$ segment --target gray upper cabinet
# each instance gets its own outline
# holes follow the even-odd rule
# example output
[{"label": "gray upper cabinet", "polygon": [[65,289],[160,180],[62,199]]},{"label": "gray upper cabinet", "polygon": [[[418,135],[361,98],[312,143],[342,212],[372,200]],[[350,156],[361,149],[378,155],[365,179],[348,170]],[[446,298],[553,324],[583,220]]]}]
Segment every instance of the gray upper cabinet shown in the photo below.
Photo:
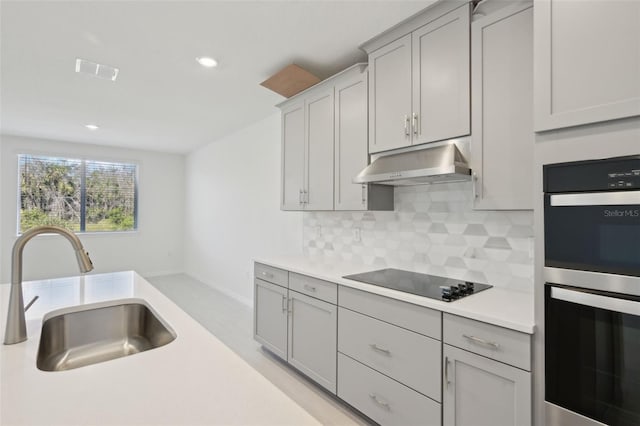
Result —
[{"label": "gray upper cabinet", "polygon": [[334,142],[334,96],[333,87],[328,87],[314,94],[305,100],[305,125],[306,153],[305,157],[306,173],[306,183],[303,193],[304,208],[310,210],[333,210],[334,203],[333,182]]},{"label": "gray upper cabinet", "polygon": [[282,113],[282,187],[281,210],[393,210],[393,188],[380,185],[362,185],[353,183],[353,178],[369,164],[368,145],[368,79],[367,64],[356,64],[279,105]]},{"label": "gray upper cabinet", "polygon": [[304,101],[300,100],[282,108],[281,134],[282,134],[282,182],[281,205],[283,210],[300,210],[303,206],[303,198],[305,163],[305,108]]},{"label": "gray upper cabinet", "polygon": [[368,147],[368,74],[366,65],[362,64],[346,72],[335,83],[335,133],[334,137],[335,145],[335,158],[334,165],[335,173],[334,206],[335,210],[393,210],[393,187],[378,185],[354,184],[352,179],[369,164]]},{"label": "gray upper cabinet", "polygon": [[285,360],[287,359],[287,338],[288,316],[287,312],[288,306],[287,293],[288,289],[259,279],[255,279],[254,308],[254,338],[272,352]]},{"label": "gray upper cabinet", "polygon": [[[472,24],[472,116],[472,167],[474,174],[475,195],[474,208],[485,210],[512,210],[533,209],[533,158],[534,142],[533,119],[533,6],[530,2],[509,5],[491,13],[482,9],[483,16],[479,14]],[[492,0],[479,6],[489,8]],[[494,0],[494,4],[503,5]]]},{"label": "gray upper cabinet", "polygon": [[[411,32],[381,47],[377,40],[367,43],[363,48],[369,53],[370,75],[369,106],[369,152],[373,153],[467,135],[470,133],[470,56],[469,33],[470,7],[468,3],[460,6],[455,2],[449,2],[458,8],[438,16],[438,10],[431,11],[405,24],[407,29],[414,28]],[[417,21],[423,24],[414,29]],[[382,39],[390,37],[383,34]],[[394,34],[399,30],[393,29]]]},{"label": "gray upper cabinet", "polygon": [[367,74],[366,69],[363,65],[355,74],[336,83],[335,90],[335,179],[335,210],[366,210],[367,206],[366,191],[367,185],[357,185],[352,182],[353,177],[368,165],[368,159],[367,144],[368,140],[367,119]]},{"label": "gray upper cabinet", "polygon": [[640,115],[640,1],[590,1],[538,0],[534,9],[535,60],[535,131],[543,131]]},{"label": "gray upper cabinet", "polygon": [[529,372],[444,344],[443,349],[443,426],[531,426],[531,376]]},{"label": "gray upper cabinet", "polygon": [[288,362],[302,372],[334,394],[336,393],[337,316],[337,309],[336,305],[310,297],[294,291],[289,291],[289,305],[290,315],[288,339]]},{"label": "gray upper cabinet", "polygon": [[412,33],[413,67],[413,100],[412,117],[413,145],[442,140],[470,134],[470,64],[469,53],[470,49],[469,26],[470,15],[469,6],[463,6],[420,28]]},{"label": "gray upper cabinet", "polygon": [[304,98],[298,98],[282,105],[282,185],[281,208],[285,210],[333,210],[333,106],[333,87],[323,87],[308,93]]},{"label": "gray upper cabinet", "polygon": [[409,34],[374,52],[369,55],[370,73],[369,106],[369,152],[373,153],[408,146],[412,144],[411,133],[412,83],[411,78],[412,69],[411,64],[411,35]]}]

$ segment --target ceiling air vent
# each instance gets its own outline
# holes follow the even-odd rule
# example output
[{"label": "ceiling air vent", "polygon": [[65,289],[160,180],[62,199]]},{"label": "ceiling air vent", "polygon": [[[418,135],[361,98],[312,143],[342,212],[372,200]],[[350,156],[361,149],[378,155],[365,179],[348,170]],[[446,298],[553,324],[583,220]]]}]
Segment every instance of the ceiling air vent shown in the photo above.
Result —
[{"label": "ceiling air vent", "polygon": [[76,58],[76,64],[75,69],[76,73],[86,74],[103,79],[115,81],[119,73],[119,69],[111,66],[92,62],[81,58]]}]

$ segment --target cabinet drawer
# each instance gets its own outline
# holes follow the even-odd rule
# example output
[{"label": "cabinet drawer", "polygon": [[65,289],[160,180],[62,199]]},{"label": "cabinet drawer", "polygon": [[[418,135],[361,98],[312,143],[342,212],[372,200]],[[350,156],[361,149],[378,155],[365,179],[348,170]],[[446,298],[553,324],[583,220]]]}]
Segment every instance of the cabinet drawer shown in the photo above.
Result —
[{"label": "cabinet drawer", "polygon": [[339,308],[338,335],[338,347],[339,351],[429,397],[437,401],[441,401],[441,342],[437,340],[419,334],[343,308]]},{"label": "cabinet drawer", "polygon": [[288,271],[277,268],[259,263],[255,262],[254,265],[254,276],[264,281],[267,281],[284,287],[288,287]]},{"label": "cabinet drawer", "polygon": [[339,306],[344,307],[357,312],[362,313],[436,339],[441,340],[441,312],[420,306],[347,287],[339,286]]},{"label": "cabinet drawer", "polygon": [[338,396],[345,401],[381,425],[441,425],[441,405],[434,401],[395,381],[350,358],[338,352]]},{"label": "cabinet drawer", "polygon": [[516,331],[469,319],[445,313],[443,327],[443,339],[445,343],[506,363],[531,372],[531,360],[530,335]]},{"label": "cabinet drawer", "polygon": [[337,304],[337,284],[296,273],[290,273],[289,288],[296,291],[328,302],[333,304]]}]

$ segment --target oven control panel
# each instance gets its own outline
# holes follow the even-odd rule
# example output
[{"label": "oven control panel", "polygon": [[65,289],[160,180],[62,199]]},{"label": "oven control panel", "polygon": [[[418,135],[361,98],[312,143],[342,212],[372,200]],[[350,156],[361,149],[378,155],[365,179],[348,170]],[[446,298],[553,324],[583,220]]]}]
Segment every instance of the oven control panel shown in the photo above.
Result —
[{"label": "oven control panel", "polygon": [[627,189],[632,188],[640,188],[640,168],[630,170],[616,171],[608,173],[608,188],[612,189],[619,188]]},{"label": "oven control panel", "polygon": [[601,160],[596,160],[544,165],[544,193],[562,193],[607,191],[640,190],[640,155],[624,157],[619,157]]}]

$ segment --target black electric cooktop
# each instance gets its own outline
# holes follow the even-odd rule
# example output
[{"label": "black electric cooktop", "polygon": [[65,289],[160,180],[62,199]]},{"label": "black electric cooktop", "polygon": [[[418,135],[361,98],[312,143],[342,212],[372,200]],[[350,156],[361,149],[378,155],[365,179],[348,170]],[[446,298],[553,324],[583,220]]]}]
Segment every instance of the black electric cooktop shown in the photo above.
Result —
[{"label": "black electric cooktop", "polygon": [[492,287],[489,285],[454,279],[388,268],[380,270],[357,274],[344,276],[343,278],[349,279],[387,288],[443,301],[449,302],[474,294]]}]

